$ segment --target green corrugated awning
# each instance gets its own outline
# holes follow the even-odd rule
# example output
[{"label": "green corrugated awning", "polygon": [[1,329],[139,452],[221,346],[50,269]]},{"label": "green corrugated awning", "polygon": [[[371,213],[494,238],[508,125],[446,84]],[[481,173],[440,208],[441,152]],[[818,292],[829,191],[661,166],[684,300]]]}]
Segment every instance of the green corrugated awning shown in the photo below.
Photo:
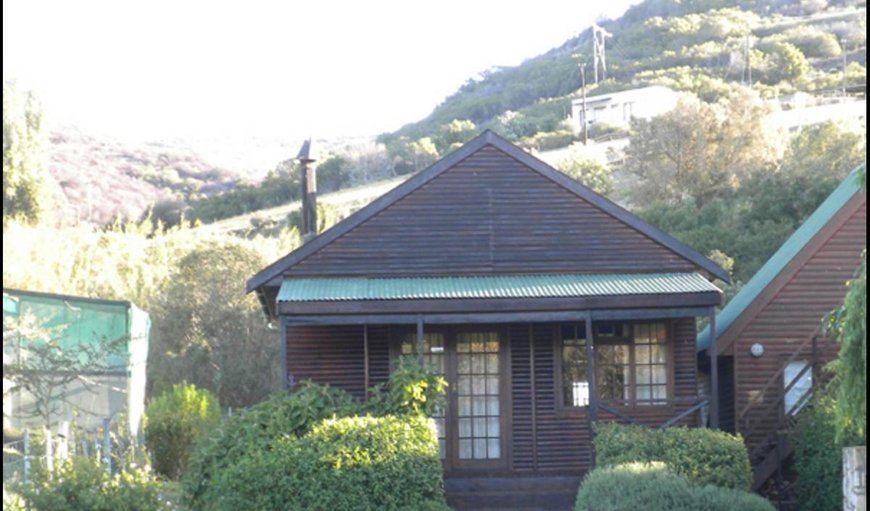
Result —
[{"label": "green corrugated awning", "polygon": [[696,273],[658,273],[652,274],[560,275],[467,276],[439,277],[387,278],[285,278],[277,296],[277,302],[314,302],[392,300],[531,298],[566,298],[577,297],[703,293],[720,292],[717,288],[704,277]]}]

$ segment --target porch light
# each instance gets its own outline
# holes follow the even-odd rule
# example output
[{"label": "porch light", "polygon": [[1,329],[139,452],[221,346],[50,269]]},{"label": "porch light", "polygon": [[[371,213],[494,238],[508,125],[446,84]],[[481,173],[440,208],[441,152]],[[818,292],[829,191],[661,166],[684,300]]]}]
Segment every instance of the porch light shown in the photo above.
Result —
[{"label": "porch light", "polygon": [[754,343],[750,348],[750,352],[753,357],[757,358],[761,357],[764,353],[764,348],[762,344],[758,343]]}]

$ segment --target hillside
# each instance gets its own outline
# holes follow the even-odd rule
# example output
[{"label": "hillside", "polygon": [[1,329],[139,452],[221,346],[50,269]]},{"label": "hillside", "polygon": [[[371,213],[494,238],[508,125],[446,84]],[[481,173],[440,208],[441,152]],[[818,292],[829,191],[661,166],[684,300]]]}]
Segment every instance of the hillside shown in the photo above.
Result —
[{"label": "hillside", "polygon": [[588,96],[647,85],[658,84],[697,94],[706,101],[716,100],[726,91],[729,83],[747,83],[751,69],[753,87],[767,97],[798,91],[825,92],[842,86],[844,61],[848,67],[846,82],[863,88],[866,81],[866,3],[862,0],[831,1],[763,0],[647,0],[632,7],[620,18],[599,23],[611,36],[606,39],[607,76],[596,85],[593,79],[592,30],[588,27],[562,45],[513,67],[491,69],[478,79],[469,79],[457,92],[444,100],[428,117],[380,138],[384,141],[430,137],[453,119],[468,119],[480,127],[490,127],[514,141],[543,132],[556,132],[570,111],[570,100],[579,96],[581,78],[578,63],[586,62]]},{"label": "hillside", "polygon": [[239,176],[230,170],[218,167],[204,160],[192,150],[161,143],[134,145],[108,139],[91,137],[70,129],[49,133],[46,149],[47,168],[55,183],[48,183],[52,189],[57,220],[63,224],[86,222],[102,225],[116,218],[139,218],[155,203],[162,201],[187,200],[193,197],[218,193],[232,188]]}]

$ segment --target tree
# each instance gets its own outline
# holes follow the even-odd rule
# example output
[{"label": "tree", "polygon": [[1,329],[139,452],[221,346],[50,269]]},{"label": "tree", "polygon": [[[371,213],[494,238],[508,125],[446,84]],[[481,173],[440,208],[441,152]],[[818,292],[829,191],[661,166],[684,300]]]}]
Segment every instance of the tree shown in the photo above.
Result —
[{"label": "tree", "polygon": [[199,387],[214,391],[224,406],[242,407],[258,402],[277,388],[279,371],[277,333],[268,329],[260,305],[254,296],[245,293],[243,282],[266,264],[263,258],[251,248],[238,243],[209,241],[201,244],[178,262],[152,307],[153,328],[152,347],[149,351],[148,369],[149,395],[155,395],[171,385],[185,380]]},{"label": "tree", "polygon": [[466,120],[455,119],[445,125],[439,126],[433,139],[433,141],[439,154],[445,154],[454,150],[474,137],[477,133],[477,128],[473,121]]},{"label": "tree", "polygon": [[20,92],[14,82],[4,81],[3,93],[3,221],[5,226],[8,218],[15,216],[20,217],[31,223],[37,223],[45,210],[43,180],[43,151],[44,141],[43,118],[41,108],[31,91]]},{"label": "tree", "polygon": [[[856,278],[848,283],[848,289],[842,306],[831,313],[828,318],[828,331],[835,335],[840,345],[838,357],[833,365],[835,376],[833,383],[836,389],[836,420],[837,438],[841,439],[854,435],[862,439],[862,443],[866,443],[866,384],[867,370],[866,345],[866,248],[861,263],[856,273]],[[866,191],[866,164],[861,170],[859,181],[862,188]]]},{"label": "tree", "polygon": [[866,441],[866,382],[867,370],[866,347],[866,253],[863,258],[855,279],[849,282],[849,287],[843,305],[833,312],[829,331],[835,335],[840,345],[838,357],[834,365],[836,392],[836,425],[838,438],[854,435]]},{"label": "tree", "polygon": [[588,160],[576,158],[567,158],[559,162],[556,166],[556,168],[575,180],[599,194],[607,196],[613,191],[613,179],[609,168],[593,160]]},{"label": "tree", "polygon": [[126,354],[126,337],[117,339],[95,338],[90,342],[64,343],[63,336],[66,326],[45,327],[39,319],[29,313],[18,317],[4,319],[3,336],[4,357],[3,370],[4,381],[12,382],[9,388],[4,389],[4,400],[19,392],[26,392],[33,400],[32,407],[20,407],[14,412],[19,419],[38,419],[45,427],[50,427],[54,418],[63,411],[65,405],[76,406],[67,399],[68,387],[74,383],[87,386],[91,381],[84,376],[103,373],[116,368],[110,365],[111,355]]},{"label": "tree", "polygon": [[674,110],[650,120],[634,119],[625,161],[624,169],[638,178],[638,184],[632,194],[633,203],[644,206],[657,200],[672,201],[691,199],[699,206],[738,189],[742,181],[759,171],[773,167],[782,155],[781,140],[777,133],[773,133],[762,123],[768,110],[756,93],[744,88],[735,88],[725,100],[715,105],[704,103],[693,96],[683,96]]}]

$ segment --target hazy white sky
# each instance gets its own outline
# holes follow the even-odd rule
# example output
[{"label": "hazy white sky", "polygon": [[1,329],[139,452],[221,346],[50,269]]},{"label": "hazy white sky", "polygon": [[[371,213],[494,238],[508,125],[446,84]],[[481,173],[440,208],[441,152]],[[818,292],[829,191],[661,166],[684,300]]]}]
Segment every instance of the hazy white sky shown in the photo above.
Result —
[{"label": "hazy white sky", "polygon": [[3,0],[3,76],[37,92],[52,123],[76,124],[86,131],[134,138],[374,135],[422,118],[468,78],[492,66],[513,65],[562,43],[601,16],[615,18],[639,0],[512,1],[466,0],[410,1],[364,0],[255,1],[235,2],[179,0],[119,1],[87,1]]}]

